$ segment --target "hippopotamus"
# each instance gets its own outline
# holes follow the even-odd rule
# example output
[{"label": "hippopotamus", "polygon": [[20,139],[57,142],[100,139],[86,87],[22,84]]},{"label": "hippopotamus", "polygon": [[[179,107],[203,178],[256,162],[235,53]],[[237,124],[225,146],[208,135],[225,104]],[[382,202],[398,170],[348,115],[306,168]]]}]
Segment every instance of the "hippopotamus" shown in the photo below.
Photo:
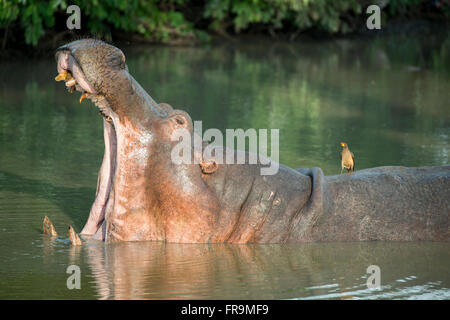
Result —
[{"label": "hippopotamus", "polygon": [[[293,169],[280,164],[277,173],[272,175],[261,175],[261,163],[219,164],[200,158],[190,163],[175,163],[171,157],[171,152],[177,142],[172,139],[173,131],[181,129],[193,132],[192,118],[184,111],[175,109],[164,103],[157,104],[128,71],[125,56],[121,50],[100,40],[82,39],[59,47],[56,52],[58,80],[65,80],[69,91],[82,91],[81,100],[85,98],[94,102],[103,117],[105,151],[98,178],[96,197],[81,236],[107,242],[153,240],[180,243],[285,243],[323,241],[358,241],[379,240],[412,241],[420,240],[449,241],[450,165],[412,168],[396,166],[372,168],[334,176],[325,176],[320,168],[304,169]],[[221,152],[238,152],[224,147]]]}]

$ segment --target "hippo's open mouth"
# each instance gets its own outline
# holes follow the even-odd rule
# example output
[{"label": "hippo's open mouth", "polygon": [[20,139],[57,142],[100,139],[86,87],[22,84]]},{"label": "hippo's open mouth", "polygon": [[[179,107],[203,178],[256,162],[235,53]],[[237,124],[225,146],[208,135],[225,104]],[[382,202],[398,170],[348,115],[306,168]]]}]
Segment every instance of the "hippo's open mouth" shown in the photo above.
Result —
[{"label": "hippo's open mouth", "polygon": [[82,92],[80,99],[80,103],[86,98],[92,100],[99,109],[99,113],[104,119],[104,132],[105,152],[98,178],[96,197],[94,202],[87,222],[81,233],[85,235],[93,235],[95,239],[104,240],[106,231],[106,215],[109,201],[113,201],[111,196],[115,173],[117,157],[117,131],[114,122],[119,123],[117,114],[112,110],[104,96],[96,91],[86,78],[81,67],[69,50],[63,49],[56,52],[58,76],[54,79],[58,81],[64,80],[69,92],[77,91]]}]

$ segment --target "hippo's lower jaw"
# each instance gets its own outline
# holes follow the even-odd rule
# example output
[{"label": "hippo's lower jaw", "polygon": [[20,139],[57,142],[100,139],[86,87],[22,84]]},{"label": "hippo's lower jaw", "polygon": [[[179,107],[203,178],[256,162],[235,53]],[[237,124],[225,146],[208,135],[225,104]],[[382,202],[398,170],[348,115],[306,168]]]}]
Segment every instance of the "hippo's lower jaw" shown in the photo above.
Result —
[{"label": "hippo's lower jaw", "polygon": [[[95,199],[90,211],[89,217],[81,233],[84,235],[92,235],[95,240],[105,240],[107,227],[106,218],[110,216],[113,207],[114,195],[113,187],[115,179],[117,164],[118,140],[118,135],[120,135],[120,125],[116,127],[114,124],[119,122],[118,117],[109,107],[107,101],[101,97],[95,97],[93,100],[100,109],[112,119],[112,121],[104,120],[104,137],[105,151],[101,167],[99,172]],[[122,141],[125,139],[119,139]]]},{"label": "hippo's lower jaw", "polygon": [[[105,240],[106,232],[106,222],[105,217],[110,214],[113,197],[111,197],[114,180],[117,157],[117,133],[115,129],[114,124],[104,120],[104,131],[105,153],[99,173],[97,186],[96,197],[90,211],[89,218],[80,234],[86,235],[93,235],[93,238],[97,240]],[[111,202],[108,207],[109,200]]]}]

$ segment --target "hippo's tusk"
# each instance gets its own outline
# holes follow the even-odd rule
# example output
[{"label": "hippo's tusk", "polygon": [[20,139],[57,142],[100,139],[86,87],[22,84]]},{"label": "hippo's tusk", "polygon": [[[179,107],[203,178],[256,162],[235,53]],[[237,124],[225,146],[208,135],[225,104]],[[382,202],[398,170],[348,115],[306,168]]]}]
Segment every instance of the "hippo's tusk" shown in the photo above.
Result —
[{"label": "hippo's tusk", "polygon": [[55,77],[55,81],[59,81],[66,80],[68,75],[70,74],[66,71],[64,71],[60,73]]},{"label": "hippo's tusk", "polygon": [[43,226],[43,233],[49,235],[53,237],[59,236],[58,235],[53,225],[50,220],[47,216],[44,217]]},{"label": "hippo's tusk", "polygon": [[84,92],[81,96],[79,100],[80,104],[86,97],[88,97],[89,94]]},{"label": "hippo's tusk", "polygon": [[83,245],[81,240],[77,234],[74,229],[70,224],[69,227],[69,239],[72,245],[77,246]]}]

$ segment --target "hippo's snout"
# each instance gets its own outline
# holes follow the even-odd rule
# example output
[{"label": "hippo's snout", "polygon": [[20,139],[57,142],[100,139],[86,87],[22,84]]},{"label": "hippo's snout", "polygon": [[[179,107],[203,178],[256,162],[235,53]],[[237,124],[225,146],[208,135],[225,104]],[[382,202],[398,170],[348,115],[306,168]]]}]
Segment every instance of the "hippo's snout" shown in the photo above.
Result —
[{"label": "hippo's snout", "polygon": [[73,56],[70,51],[64,50],[59,50],[55,55],[57,62],[57,68],[58,74],[54,80],[59,81],[64,80],[69,92],[73,92],[76,90],[82,93],[82,98],[80,102],[86,97],[90,95],[96,94],[97,92],[93,87],[87,80],[80,66],[76,60]]}]

